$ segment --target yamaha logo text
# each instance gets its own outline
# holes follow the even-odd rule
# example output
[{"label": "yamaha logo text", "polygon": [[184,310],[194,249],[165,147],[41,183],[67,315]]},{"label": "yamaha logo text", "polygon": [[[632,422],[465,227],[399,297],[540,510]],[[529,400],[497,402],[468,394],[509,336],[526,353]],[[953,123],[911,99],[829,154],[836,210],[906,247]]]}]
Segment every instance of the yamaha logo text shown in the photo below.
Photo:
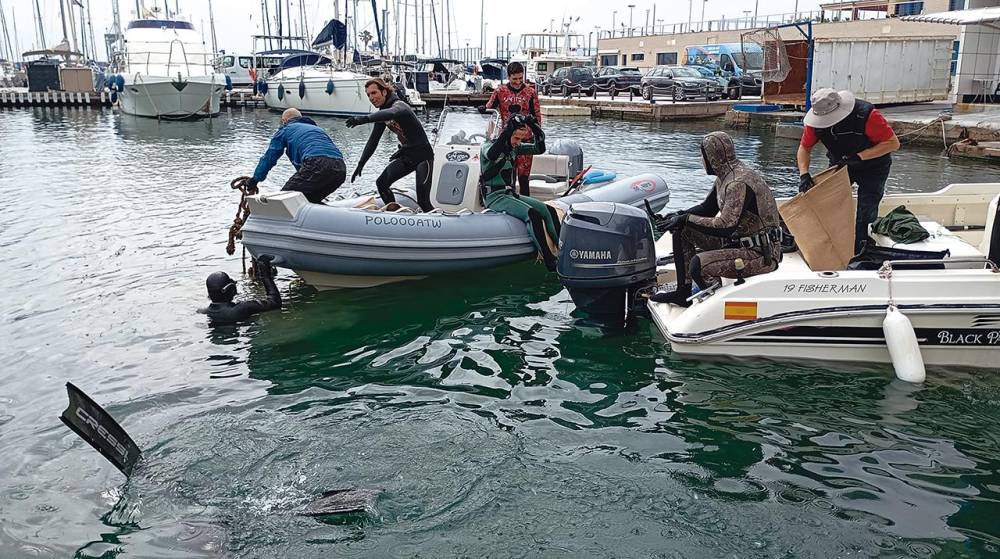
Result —
[{"label": "yamaha logo text", "polygon": [[574,259],[595,260],[605,260],[609,261],[612,260],[612,252],[609,250],[582,250],[572,249],[570,252],[570,257]]}]

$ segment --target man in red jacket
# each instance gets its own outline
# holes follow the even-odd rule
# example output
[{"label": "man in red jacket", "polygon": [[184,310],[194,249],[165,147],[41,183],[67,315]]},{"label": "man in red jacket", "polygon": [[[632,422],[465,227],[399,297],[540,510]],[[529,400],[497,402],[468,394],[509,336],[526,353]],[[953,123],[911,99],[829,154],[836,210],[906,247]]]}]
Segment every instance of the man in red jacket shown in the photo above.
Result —
[{"label": "man in red jacket", "polygon": [[[480,113],[493,108],[499,111],[501,119],[501,130],[505,127],[512,114],[520,114],[533,117],[539,127],[542,121],[539,98],[534,87],[524,83],[524,66],[519,62],[512,62],[507,66],[508,83],[501,86],[494,92],[486,105],[479,107]],[[519,155],[516,159],[516,173],[520,194],[526,196],[530,196],[530,175],[533,159],[533,155]],[[532,141],[530,133],[525,140],[526,144]]]},{"label": "man in red jacket", "polygon": [[814,93],[811,99],[812,107],[804,118],[804,129],[797,155],[797,162],[800,174],[800,191],[804,192],[814,184],[809,171],[812,148],[819,143],[823,143],[831,166],[846,165],[852,182],[858,185],[855,231],[855,253],[860,252],[867,237],[867,226],[878,217],[878,206],[883,196],[892,161],[890,153],[899,149],[900,143],[894,132],[880,112],[870,103],[857,98],[849,91],[839,91],[829,88],[822,88]]}]

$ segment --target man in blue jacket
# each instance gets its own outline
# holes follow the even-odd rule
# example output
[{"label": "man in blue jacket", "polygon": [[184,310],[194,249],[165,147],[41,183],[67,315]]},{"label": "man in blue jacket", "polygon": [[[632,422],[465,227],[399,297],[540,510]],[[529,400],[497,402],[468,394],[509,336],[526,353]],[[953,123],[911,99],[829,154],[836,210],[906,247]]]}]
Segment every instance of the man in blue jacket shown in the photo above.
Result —
[{"label": "man in blue jacket", "polygon": [[319,203],[344,183],[346,178],[346,169],[342,154],[326,132],[311,119],[303,116],[296,108],[288,108],[281,114],[282,125],[272,138],[266,151],[260,160],[251,179],[247,182],[247,187],[256,187],[259,182],[264,180],[283,153],[287,153],[288,158],[296,169],[296,173],[289,178],[281,190],[302,192],[311,203]]}]

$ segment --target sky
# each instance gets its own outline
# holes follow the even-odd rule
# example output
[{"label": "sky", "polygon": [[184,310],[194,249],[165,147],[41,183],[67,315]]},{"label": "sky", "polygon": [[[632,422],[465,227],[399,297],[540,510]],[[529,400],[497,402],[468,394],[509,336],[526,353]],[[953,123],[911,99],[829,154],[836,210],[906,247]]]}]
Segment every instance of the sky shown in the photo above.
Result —
[{"label": "sky", "polygon": [[[741,17],[756,9],[759,15],[793,13],[797,4],[799,11],[818,10],[820,0],[536,0],[505,0],[499,1],[449,0],[453,12],[451,35],[452,47],[478,46],[480,42],[480,5],[485,6],[486,53],[495,52],[497,35],[512,34],[512,46],[520,33],[540,32],[553,22],[573,21],[573,31],[586,36],[598,27],[606,30],[623,22],[628,24],[630,8],[633,27],[639,27],[654,16],[664,24],[687,22],[690,4],[693,21],[699,21],[704,7],[704,20]],[[261,0],[211,0],[219,49],[228,51],[249,52],[251,48],[251,35],[261,33]],[[63,36],[59,14],[59,0],[0,0],[13,44],[15,23],[19,45],[14,49],[22,52],[40,47],[32,6],[37,1],[41,10],[47,47],[57,44]],[[147,6],[169,4],[172,12],[178,4],[183,19],[189,20],[202,32],[210,45],[209,0],[141,0]],[[325,22],[333,16],[335,0],[288,0],[297,26],[300,1],[305,4],[309,35],[314,36]],[[112,0],[78,0],[85,5],[89,2],[98,51],[105,60],[103,35],[112,23]],[[396,33],[393,12],[409,2],[409,45],[412,45],[413,11],[422,2],[429,22],[431,0],[376,0],[379,10],[388,9],[390,13],[389,40],[393,41]],[[366,29],[375,34],[370,0],[339,0],[342,15],[346,1],[351,1],[351,14],[356,1],[358,8],[358,31]],[[135,17],[136,0],[118,0],[123,25]],[[434,0],[439,27],[446,27],[442,13],[443,0]],[[272,17],[276,0],[267,0]],[[430,54],[436,54],[436,43],[433,49],[427,48]]]}]

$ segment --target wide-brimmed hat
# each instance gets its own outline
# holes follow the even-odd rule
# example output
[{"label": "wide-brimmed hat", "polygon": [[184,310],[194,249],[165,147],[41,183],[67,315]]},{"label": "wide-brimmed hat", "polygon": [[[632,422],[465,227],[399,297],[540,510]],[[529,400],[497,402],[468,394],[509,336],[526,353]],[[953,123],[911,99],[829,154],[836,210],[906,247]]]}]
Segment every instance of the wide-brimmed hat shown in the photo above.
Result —
[{"label": "wide-brimmed hat", "polygon": [[846,118],[853,111],[855,103],[855,97],[852,92],[845,90],[838,91],[831,88],[822,88],[813,93],[811,100],[811,107],[803,119],[805,124],[814,128],[829,128]]}]

